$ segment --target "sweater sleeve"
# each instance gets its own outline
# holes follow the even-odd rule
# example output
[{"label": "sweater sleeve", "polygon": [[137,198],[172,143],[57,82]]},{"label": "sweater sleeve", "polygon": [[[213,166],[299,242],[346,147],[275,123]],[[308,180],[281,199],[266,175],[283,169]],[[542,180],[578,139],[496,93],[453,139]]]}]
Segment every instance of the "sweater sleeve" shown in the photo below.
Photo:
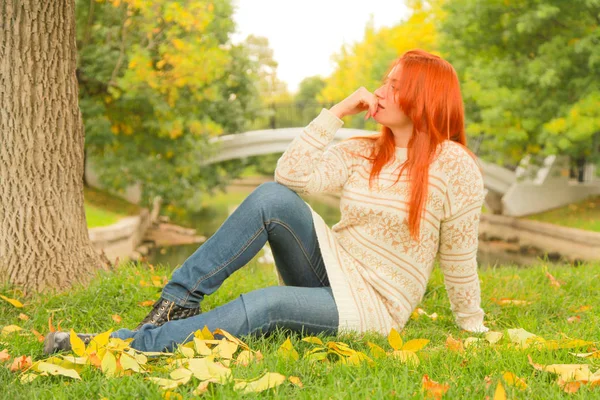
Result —
[{"label": "sweater sleeve", "polygon": [[327,109],[323,108],[320,113],[292,142],[277,162],[274,177],[275,181],[286,186],[299,193],[310,194],[323,192],[334,193],[339,193],[349,176],[349,170],[351,166],[351,161],[343,150],[344,142],[338,143],[325,150],[327,146],[332,140],[337,130],[343,125],[343,121]]},{"label": "sweater sleeve", "polygon": [[484,313],[480,305],[481,299],[480,284],[477,269],[478,231],[482,205],[485,195],[483,179],[475,161],[462,149],[455,150],[455,158],[447,163],[451,167],[447,169],[448,182],[446,200],[444,206],[444,217],[441,222],[440,243],[439,251],[440,265],[452,310],[459,328],[473,332],[484,332],[489,329],[483,325]]}]

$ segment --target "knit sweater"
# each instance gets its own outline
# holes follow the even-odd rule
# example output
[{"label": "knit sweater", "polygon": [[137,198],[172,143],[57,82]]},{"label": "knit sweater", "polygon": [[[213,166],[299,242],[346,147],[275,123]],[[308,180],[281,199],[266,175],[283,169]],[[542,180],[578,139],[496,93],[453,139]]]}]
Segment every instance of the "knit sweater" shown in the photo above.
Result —
[{"label": "knit sweater", "polygon": [[459,328],[479,333],[488,329],[483,324],[484,313],[480,306],[480,285],[477,269],[478,228],[484,196],[483,179],[477,164],[459,144],[447,140],[437,148],[436,157],[429,169],[428,195],[420,228],[420,237],[416,241],[410,236],[408,223],[409,183],[406,169],[395,185],[400,165],[407,160],[407,148],[396,147],[395,159],[384,167],[373,186],[369,189],[370,162],[349,152],[368,155],[374,143],[365,139],[344,141],[329,146],[336,132],[345,123],[326,108],[320,113],[292,142],[278,161],[274,176],[275,181],[301,194],[331,193],[340,194],[341,220],[330,229],[320,215],[310,208],[319,245],[339,314],[339,331],[378,332],[387,336],[392,328],[402,329],[421,300],[438,254],[452,311]]}]

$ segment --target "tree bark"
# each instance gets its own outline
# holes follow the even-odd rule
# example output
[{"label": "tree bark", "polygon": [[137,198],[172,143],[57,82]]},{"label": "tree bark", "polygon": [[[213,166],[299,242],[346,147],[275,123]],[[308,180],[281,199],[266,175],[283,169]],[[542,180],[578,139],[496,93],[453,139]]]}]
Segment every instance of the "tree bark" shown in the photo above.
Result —
[{"label": "tree bark", "polygon": [[29,290],[64,289],[76,282],[86,283],[96,269],[105,265],[89,240],[84,208],[83,190],[84,132],[78,101],[78,86],[76,77],[75,0],[3,0],[0,4],[0,264],[0,279]]}]

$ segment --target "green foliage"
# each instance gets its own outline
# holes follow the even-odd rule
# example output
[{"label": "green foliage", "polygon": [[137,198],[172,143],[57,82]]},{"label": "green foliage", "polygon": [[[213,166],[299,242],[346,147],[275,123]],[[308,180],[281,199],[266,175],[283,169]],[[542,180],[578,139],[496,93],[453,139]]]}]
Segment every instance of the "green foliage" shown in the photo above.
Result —
[{"label": "green foliage", "polygon": [[249,50],[242,45],[232,45],[228,39],[235,28],[232,19],[233,7],[230,0],[183,0],[179,1],[103,0],[97,1],[77,0],[77,32],[79,55],[80,102],[86,130],[86,159],[93,164],[103,184],[113,189],[122,189],[137,182],[143,182],[143,201],[147,202],[155,195],[161,195],[165,201],[187,207],[194,194],[221,185],[241,170],[240,162],[224,163],[220,165],[202,166],[201,161],[211,156],[217,149],[209,143],[210,138],[226,133],[243,131],[256,112],[253,108],[258,96],[256,86],[258,63],[250,59]]},{"label": "green foliage", "polygon": [[568,154],[574,157],[599,157],[591,145],[593,136],[600,131],[600,28],[600,2],[594,0],[570,2],[559,0],[448,0],[444,6],[446,16],[440,24],[442,51],[453,64],[461,77],[466,108],[468,134],[472,136],[482,135],[482,155],[491,160],[515,162],[526,152],[548,154]]}]

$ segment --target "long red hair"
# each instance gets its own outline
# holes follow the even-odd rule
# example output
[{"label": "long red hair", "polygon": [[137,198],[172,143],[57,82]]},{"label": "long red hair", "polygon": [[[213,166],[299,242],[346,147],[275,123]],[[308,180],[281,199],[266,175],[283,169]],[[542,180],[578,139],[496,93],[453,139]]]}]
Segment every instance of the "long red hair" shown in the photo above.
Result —
[{"label": "long red hair", "polygon": [[[385,76],[388,76],[395,66],[399,65],[391,78],[397,79],[397,84],[394,90],[394,102],[413,123],[412,135],[408,144],[408,157],[399,172],[397,182],[405,169],[407,169],[410,181],[409,222],[410,235],[416,240],[419,236],[421,219],[428,195],[429,167],[434,160],[438,146],[447,139],[461,144],[472,157],[476,157],[466,146],[466,137],[464,127],[464,108],[457,73],[449,62],[440,57],[419,49],[415,49],[405,53],[391,64]],[[390,128],[383,125],[379,135],[363,136],[356,136],[345,140],[366,139],[375,142],[370,156],[358,155],[372,161],[372,166],[369,181],[369,188],[385,165],[392,160],[395,154],[395,143],[394,136]]]}]

